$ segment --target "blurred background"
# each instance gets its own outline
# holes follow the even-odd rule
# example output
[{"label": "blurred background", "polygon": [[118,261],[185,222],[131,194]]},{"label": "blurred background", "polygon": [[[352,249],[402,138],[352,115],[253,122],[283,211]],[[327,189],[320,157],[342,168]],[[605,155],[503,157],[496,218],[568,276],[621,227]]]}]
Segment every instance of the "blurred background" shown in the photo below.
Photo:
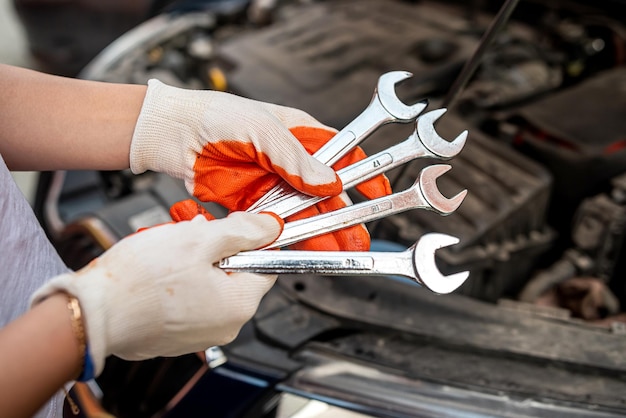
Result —
[{"label": "blurred background", "polygon": [[[29,50],[24,29],[17,17],[12,0],[0,0],[0,62],[13,65],[30,68],[35,68],[35,63]],[[37,177],[35,173],[25,172],[14,172],[12,175],[31,204],[34,202],[34,197],[36,186]]]},{"label": "blurred background", "polygon": [[[437,183],[447,197],[467,188],[468,196],[455,213],[447,217],[416,209],[368,224],[373,240],[387,248],[407,248],[427,232],[442,232],[460,238],[460,244],[437,251],[437,263],[443,272],[470,271],[470,278],[453,294],[442,296],[393,277],[342,277],[284,274],[263,301],[257,314],[232,344],[195,355],[130,363],[111,356],[103,373],[90,389],[92,397],[117,417],[295,417],[307,404],[317,411],[299,416],[321,416],[328,405],[373,417],[626,417],[626,40],[626,1],[522,0],[506,25],[498,32],[458,100],[436,124],[437,133],[448,140],[469,129],[465,150],[449,162],[452,167]],[[109,82],[142,83],[153,77],[182,88],[223,90],[251,98],[301,108],[327,124],[341,129],[367,106],[379,76],[388,71],[409,70],[414,76],[396,86],[396,93],[408,104],[427,98],[430,111],[441,107],[458,75],[504,2],[487,0],[182,0],[178,1],[0,0],[0,61],[69,76]],[[181,182],[156,173],[78,171],[15,174],[50,239],[70,268],[79,268],[140,227],[167,221],[169,205],[188,196]],[[369,155],[403,141],[415,126],[394,124],[382,128],[361,145]],[[408,188],[434,159],[421,159],[387,173],[396,192]],[[204,206],[217,217],[226,216],[226,209],[205,201]],[[298,395],[298,407],[285,414],[285,400]],[[349,191],[355,203],[363,198]]]},{"label": "blurred background", "polygon": [[12,0],[0,0],[0,31],[1,35],[0,42],[0,59],[3,63],[21,66],[25,66],[29,67],[33,65],[33,61],[29,51],[23,27],[17,17]]}]

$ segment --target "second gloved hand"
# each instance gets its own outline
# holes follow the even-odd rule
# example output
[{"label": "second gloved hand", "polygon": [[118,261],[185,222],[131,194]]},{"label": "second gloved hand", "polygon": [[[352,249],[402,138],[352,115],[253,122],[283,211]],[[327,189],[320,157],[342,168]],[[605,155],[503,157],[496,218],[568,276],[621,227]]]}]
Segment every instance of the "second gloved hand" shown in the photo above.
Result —
[{"label": "second gloved hand", "polygon": [[96,375],[102,371],[105,358],[111,354],[129,360],[140,360],[161,356],[175,356],[204,350],[211,346],[226,344],[234,339],[242,327],[254,314],[262,297],[274,284],[276,277],[245,273],[227,274],[213,264],[240,251],[256,249],[271,242],[279,235],[282,223],[271,215],[261,214],[235,213],[224,219],[208,221],[201,215],[190,221],[161,225],[125,238],[78,272],[57,276],[44,285],[33,295],[32,303],[36,303],[52,293],[66,292],[78,298],[83,312],[87,333],[88,346],[94,362]]}]

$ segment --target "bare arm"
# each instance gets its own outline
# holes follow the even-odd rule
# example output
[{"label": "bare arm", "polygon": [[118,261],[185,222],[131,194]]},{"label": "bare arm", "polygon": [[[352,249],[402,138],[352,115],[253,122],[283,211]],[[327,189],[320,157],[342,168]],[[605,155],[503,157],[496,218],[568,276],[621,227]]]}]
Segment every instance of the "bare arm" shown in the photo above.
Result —
[{"label": "bare arm", "polygon": [[15,321],[0,330],[0,394],[0,410],[3,416],[20,417],[30,417],[67,382],[77,378],[82,366],[82,360],[77,338],[71,325],[71,314],[67,307],[67,296],[62,294],[55,294],[39,304]]},{"label": "bare arm", "polygon": [[3,97],[0,101],[0,152],[11,170],[99,169],[106,170],[124,169],[129,167],[129,146],[146,90],[146,86],[106,83],[59,77],[17,67],[0,64],[0,89]]}]

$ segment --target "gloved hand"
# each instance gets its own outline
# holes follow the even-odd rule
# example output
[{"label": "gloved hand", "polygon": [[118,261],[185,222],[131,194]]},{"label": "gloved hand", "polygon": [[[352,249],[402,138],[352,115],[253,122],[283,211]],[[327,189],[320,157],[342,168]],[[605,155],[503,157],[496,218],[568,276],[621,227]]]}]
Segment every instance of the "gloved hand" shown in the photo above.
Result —
[{"label": "gloved hand", "polygon": [[[136,174],[148,170],[160,171],[185,180],[186,189],[201,201],[218,203],[232,211],[243,211],[283,179],[297,189],[307,194],[319,196],[335,196],[341,192],[342,187],[333,170],[310,156],[334,135],[335,131],[299,110],[251,100],[221,92],[184,90],[167,86],[151,79],[131,145],[131,168]],[[369,235],[362,225],[297,244],[292,248],[322,250],[369,250]],[[370,199],[391,193],[391,188],[386,177],[380,176],[360,186],[358,190]],[[290,220],[340,208],[350,203],[345,194],[325,201],[289,219]],[[361,149],[357,148],[333,167],[337,169],[366,157]],[[174,208],[174,212],[185,213],[198,212],[194,201],[177,204],[190,206]]]},{"label": "gloved hand", "polygon": [[[369,233],[364,225],[357,225],[291,245],[292,249],[300,250],[351,251],[369,251],[370,243]],[[296,135],[308,152],[313,154],[334,135],[333,131],[315,128],[296,129]],[[345,193],[321,202],[297,214],[287,217],[288,221],[296,220],[342,208],[352,203]],[[199,214],[203,215],[208,219],[215,219],[204,208],[191,199],[175,203],[169,210],[173,220],[177,221],[190,219]],[[386,176],[379,176],[371,180],[360,184],[355,188],[364,196],[370,199],[389,194],[392,191]],[[358,147],[336,163],[333,167],[338,170],[366,157],[365,153]],[[281,179],[275,175],[266,179],[274,184]],[[251,191],[254,202],[260,197],[262,193]],[[235,208],[235,210],[242,210],[246,208]]]},{"label": "gloved hand", "polygon": [[37,290],[32,297],[31,303],[35,304],[50,294],[61,291],[66,292],[78,298],[83,313],[90,351],[97,375],[102,371],[106,356],[113,354],[128,360],[139,360],[162,356],[175,356],[204,350],[213,345],[223,345],[233,340],[245,322],[253,316],[263,295],[271,288],[277,277],[244,273],[226,273],[214,265],[218,260],[241,251],[259,248],[273,241],[280,233],[282,222],[274,216],[263,214],[234,213],[226,218],[209,222],[200,215],[190,221],[160,225],[130,236],[122,240],[78,272],[57,276]]},{"label": "gloved hand", "polygon": [[288,128],[311,127],[329,129],[304,112],[295,109],[251,100],[223,92],[204,90],[187,90],[168,86],[156,80],[149,80],[147,91],[132,139],[130,153],[130,166],[133,173],[138,174],[148,170],[162,172],[183,180],[189,193],[205,202],[214,201],[232,210],[246,210],[254,201],[252,194],[262,194],[274,185],[268,178],[276,179],[275,172],[292,186],[308,195],[323,196],[337,196],[342,190],[341,183],[332,169],[312,158],[290,132]]},{"label": "gloved hand", "polygon": [[[368,251],[370,247],[370,235],[364,224],[360,224],[293,244],[291,248],[296,250],[329,251]],[[341,195],[327,199],[315,205],[287,218],[288,222],[343,208],[352,203],[346,193],[342,193]],[[295,130],[294,133],[310,154],[314,153],[334,135],[333,131],[312,128]],[[372,199],[390,194],[392,189],[389,182],[385,175],[380,175],[370,180],[362,183],[355,187],[358,192],[368,199]],[[333,165],[334,170],[339,170],[367,157],[360,147],[357,147]]]}]

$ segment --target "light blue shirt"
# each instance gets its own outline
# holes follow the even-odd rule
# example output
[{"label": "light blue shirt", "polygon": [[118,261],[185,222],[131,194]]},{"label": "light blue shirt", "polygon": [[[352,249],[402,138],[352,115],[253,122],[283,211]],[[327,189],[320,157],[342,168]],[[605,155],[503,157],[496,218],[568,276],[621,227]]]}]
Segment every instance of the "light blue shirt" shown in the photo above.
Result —
[{"label": "light blue shirt", "polygon": [[[39,286],[49,279],[68,270],[49,240],[37,220],[32,209],[15,183],[0,154],[0,327],[4,326],[21,315],[27,310],[30,296]],[[63,395],[61,391],[35,416],[39,418],[62,418]]]}]

